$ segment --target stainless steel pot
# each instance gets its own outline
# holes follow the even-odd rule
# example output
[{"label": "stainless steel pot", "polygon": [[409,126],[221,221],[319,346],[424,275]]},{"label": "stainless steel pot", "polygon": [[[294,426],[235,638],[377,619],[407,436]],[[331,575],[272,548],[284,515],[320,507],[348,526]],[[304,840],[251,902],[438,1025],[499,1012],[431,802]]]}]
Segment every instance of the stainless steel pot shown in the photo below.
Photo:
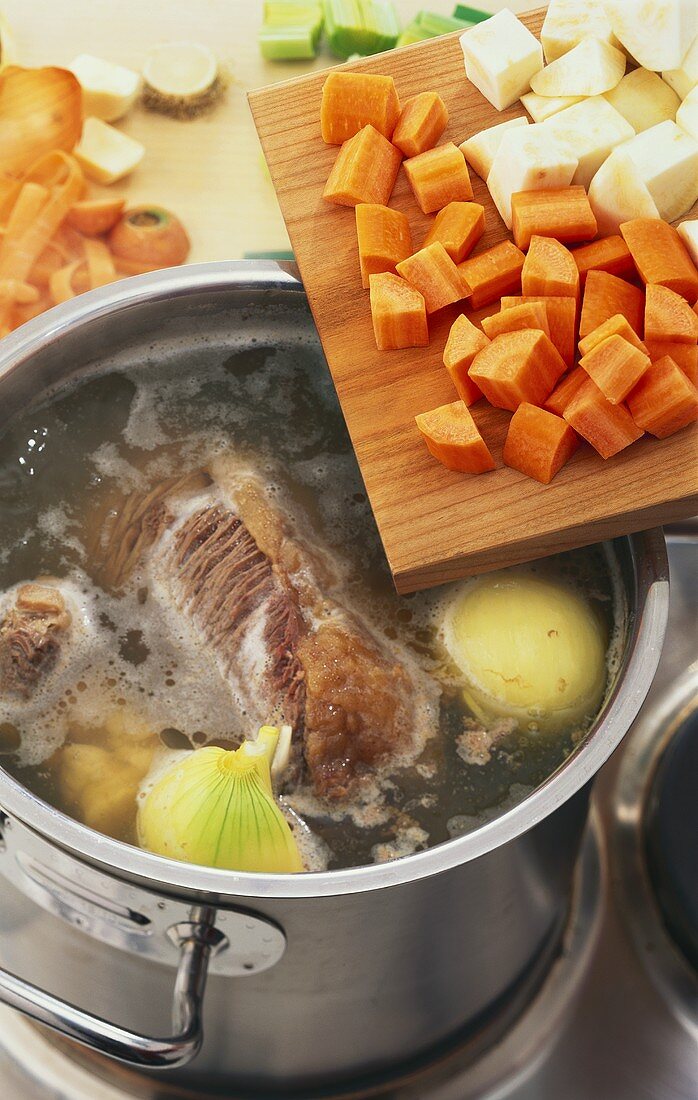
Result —
[{"label": "stainless steel pot", "polygon": [[[476,1031],[491,1037],[524,1002],[557,951],[568,907],[571,877],[585,819],[590,780],[629,729],[657,667],[667,617],[668,583],[664,538],[656,531],[616,540],[611,548],[620,569],[629,611],[622,668],[595,730],[560,770],[519,805],[468,835],[396,862],[324,874],[269,876],[230,873],[171,862],[96,834],[45,804],[4,772],[0,772],[1,871],[6,880],[0,905],[0,956],[20,977],[0,970],[0,999],[79,1042],[146,1069],[169,1066],[172,1076],[201,1090],[212,1081],[246,1089],[307,1091],[324,1082],[353,1081],[427,1055],[453,1040]],[[186,353],[202,343],[225,351],[242,340],[271,342],[293,331],[316,339],[301,286],[292,270],[269,262],[191,266],[122,281],[52,310],[0,343],[0,423],[45,390],[83,371]]]}]

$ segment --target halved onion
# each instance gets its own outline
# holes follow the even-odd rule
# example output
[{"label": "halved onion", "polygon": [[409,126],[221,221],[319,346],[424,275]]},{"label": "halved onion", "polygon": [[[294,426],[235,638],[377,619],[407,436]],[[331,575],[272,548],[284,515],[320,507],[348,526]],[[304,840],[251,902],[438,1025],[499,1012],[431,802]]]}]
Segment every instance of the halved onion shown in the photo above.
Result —
[{"label": "halved onion", "polygon": [[79,139],[82,125],[82,95],[78,79],[68,70],[55,67],[32,69],[10,66],[0,73],[0,173],[15,174],[25,169],[44,153],[54,150],[70,151]]}]

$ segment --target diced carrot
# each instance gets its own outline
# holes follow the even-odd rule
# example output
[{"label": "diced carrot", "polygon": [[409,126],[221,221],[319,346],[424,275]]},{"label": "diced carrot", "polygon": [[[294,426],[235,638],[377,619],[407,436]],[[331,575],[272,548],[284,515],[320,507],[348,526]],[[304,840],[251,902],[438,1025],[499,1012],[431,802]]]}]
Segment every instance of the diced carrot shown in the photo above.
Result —
[{"label": "diced carrot", "polygon": [[647,347],[628,323],[627,318],[621,314],[615,314],[579,341],[579,352],[581,356],[586,355],[594,347],[611,336],[616,335],[620,336],[647,355]]},{"label": "diced carrot", "polygon": [[499,335],[490,345],[477,354],[470,368],[469,374],[492,405],[513,411],[523,402],[540,405],[546,400],[565,370],[565,364],[549,338],[540,330],[521,330]]},{"label": "diced carrot", "polygon": [[451,202],[438,212],[424,242],[424,247],[439,240],[456,264],[463,262],[485,231],[485,220],[484,207],[475,202]]},{"label": "diced carrot", "polygon": [[622,402],[650,366],[650,357],[618,335],[613,335],[595,345],[580,361],[580,365],[593,380],[607,399],[614,404]]},{"label": "diced carrot", "polygon": [[392,136],[392,142],[401,150],[405,157],[410,158],[420,154],[433,147],[442,135],[448,122],[448,112],[441,96],[434,92],[427,91],[419,93],[407,99],[403,105],[401,113]]},{"label": "diced carrot", "polygon": [[418,428],[422,435],[431,454],[449,469],[463,472],[480,473],[495,469],[495,462],[466,405],[460,400],[419,415],[415,418]]},{"label": "diced carrot", "polygon": [[519,288],[525,256],[511,241],[505,240],[476,256],[472,256],[459,265],[459,271],[467,285],[472,308],[477,309],[492,302],[504,294]]},{"label": "diced carrot", "polygon": [[554,238],[534,235],[531,239],[521,275],[523,295],[528,296],[538,295],[579,298],[580,288],[579,272],[570,252],[566,247]]},{"label": "diced carrot", "polygon": [[597,224],[585,190],[582,186],[517,192],[511,196],[513,238],[518,247],[525,250],[534,235],[554,238],[562,242],[586,241],[593,238],[597,231]]},{"label": "diced carrot", "polygon": [[524,401],[517,409],[510,422],[503,450],[503,459],[505,464],[520,471],[544,484],[549,484],[562,467],[571,457],[579,445],[579,440],[574,430],[560,417]]},{"label": "diced carrot", "polygon": [[633,277],[635,273],[635,268],[632,257],[628,248],[621,236],[609,236],[571,250],[579,271],[581,284],[583,289],[589,270],[600,270],[621,277]]},{"label": "diced carrot", "polygon": [[666,356],[652,364],[628,397],[628,407],[636,424],[661,440],[698,420],[698,391],[672,359]]},{"label": "diced carrot", "polygon": [[333,71],[328,74],[323,86],[321,110],[321,124],[322,138],[326,143],[341,145],[366,126],[371,125],[389,140],[400,115],[400,105],[393,77],[369,74]]},{"label": "diced carrot", "polygon": [[360,203],[373,203],[387,205],[393,189],[401,161],[401,154],[389,141],[372,126],[368,125],[343,144],[328,178],[323,194],[325,200],[339,205],[354,206]]},{"label": "diced carrot", "polygon": [[550,336],[547,313],[544,303],[540,301],[536,302],[528,302],[521,305],[504,310],[499,313],[483,319],[481,323],[484,331],[490,339],[494,339],[497,335],[522,329],[538,329]]},{"label": "diced carrot", "polygon": [[580,435],[589,442],[604,459],[608,459],[638,439],[644,434],[642,429],[638,427],[624,405],[610,403],[590,377],[583,384],[564,410],[564,418],[574,429]]},{"label": "diced carrot", "polygon": [[379,350],[391,350],[403,348],[427,346],[429,341],[425,303],[419,291],[391,272],[370,275],[370,303],[376,344]]},{"label": "diced carrot", "polygon": [[102,199],[82,200],[73,205],[66,218],[66,223],[73,228],[87,236],[96,236],[106,233],[111,230],[118,220],[125,206],[125,199]]},{"label": "diced carrot", "polygon": [[490,342],[487,336],[464,315],[460,315],[452,325],[443,353],[443,362],[454,384],[459,396],[466,406],[471,405],[482,396],[480,389],[468,375],[468,371],[477,353],[487,346]]},{"label": "diced carrot", "polygon": [[621,313],[639,336],[642,331],[644,308],[644,295],[643,291],[622,279],[602,271],[593,271],[588,274],[584,291],[579,329],[580,338],[585,337],[610,318]]},{"label": "diced carrot", "polygon": [[698,387],[698,346],[678,343],[669,341],[659,341],[649,340],[646,342],[648,352],[653,363],[667,355],[677,364],[691,382]]},{"label": "diced carrot", "polygon": [[692,303],[698,296],[698,272],[677,230],[672,226],[660,219],[639,218],[620,224],[620,231],[632,255],[636,268],[645,284],[659,284],[673,290]]},{"label": "diced carrot", "polygon": [[450,141],[404,161],[404,169],[416,200],[423,213],[428,214],[442,209],[451,202],[473,200],[473,192],[465,159],[462,152]]},{"label": "diced carrot", "polygon": [[432,313],[465,297],[466,289],[458,269],[440,242],[434,242],[396,265],[397,273],[420,291],[425,300],[427,313]]},{"label": "diced carrot", "polygon": [[528,296],[503,296],[500,304],[503,311],[518,305],[530,302],[541,302],[545,305],[550,333],[550,338],[561,355],[567,366],[572,366],[575,358],[576,336],[577,304],[574,299],[563,297]]},{"label": "diced carrot", "polygon": [[412,253],[412,241],[408,217],[403,213],[378,204],[359,203],[355,208],[357,234],[362,286],[368,288],[370,275],[385,272],[395,273],[395,265]]},{"label": "diced carrot", "polygon": [[566,407],[589,377],[581,366],[576,366],[564,376],[544,403],[543,408],[559,416],[563,416]]},{"label": "diced carrot", "polygon": [[645,335],[648,339],[673,341],[678,343],[693,344],[698,340],[698,317],[683,297],[665,286],[650,283],[646,289],[645,314]]}]

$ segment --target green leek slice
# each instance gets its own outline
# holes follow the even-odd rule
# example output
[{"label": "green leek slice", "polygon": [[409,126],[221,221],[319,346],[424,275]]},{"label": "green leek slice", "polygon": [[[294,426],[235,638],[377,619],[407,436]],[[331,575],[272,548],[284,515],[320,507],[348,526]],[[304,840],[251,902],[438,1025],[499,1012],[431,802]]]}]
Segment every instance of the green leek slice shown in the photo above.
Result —
[{"label": "green leek slice", "polygon": [[456,31],[462,31],[473,25],[471,22],[451,16],[447,16],[422,10],[403,31],[397,41],[397,47],[411,44]]},{"label": "green leek slice", "polygon": [[472,25],[479,23],[489,18],[491,13],[480,11],[482,10],[472,8],[466,5],[458,3],[455,8],[453,14],[454,18],[460,19],[465,21]]},{"label": "green leek slice", "polygon": [[328,43],[332,52],[344,60],[355,54],[367,56],[395,47],[400,31],[399,23],[392,0],[324,0],[325,24]]},{"label": "green leek slice", "polygon": [[268,0],[264,5],[263,22],[259,32],[258,40],[262,56],[268,60],[296,60],[315,58],[323,24],[322,6],[319,2],[311,3],[298,2],[298,0]]}]

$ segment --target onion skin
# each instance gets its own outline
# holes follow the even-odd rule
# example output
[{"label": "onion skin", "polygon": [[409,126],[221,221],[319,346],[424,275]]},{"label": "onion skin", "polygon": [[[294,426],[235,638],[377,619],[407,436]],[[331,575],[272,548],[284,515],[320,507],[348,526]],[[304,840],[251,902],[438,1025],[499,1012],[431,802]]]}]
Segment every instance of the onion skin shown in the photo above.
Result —
[{"label": "onion skin", "polygon": [[127,265],[144,270],[180,265],[188,256],[190,244],[186,231],[177,217],[162,207],[154,206],[134,207],[125,212],[110,232],[108,242],[118,266]]},{"label": "onion skin", "polygon": [[125,200],[119,199],[93,199],[91,200],[83,200],[73,205],[66,219],[67,224],[87,236],[99,236],[110,231],[116,223],[122,212],[125,205]]},{"label": "onion skin", "polygon": [[28,69],[11,66],[0,73],[0,173],[15,175],[22,172],[44,154],[56,149],[70,152],[79,139],[82,127],[82,92],[76,77],[67,70],[55,67]]}]

